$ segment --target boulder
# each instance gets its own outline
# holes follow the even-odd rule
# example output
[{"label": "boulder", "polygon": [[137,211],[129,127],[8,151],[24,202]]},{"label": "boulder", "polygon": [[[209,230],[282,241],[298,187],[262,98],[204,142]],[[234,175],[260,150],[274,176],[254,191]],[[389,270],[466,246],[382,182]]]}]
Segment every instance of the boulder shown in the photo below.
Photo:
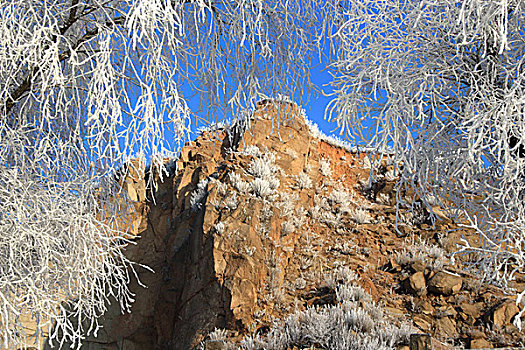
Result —
[{"label": "boulder", "polygon": [[410,350],[420,350],[431,349],[432,347],[432,339],[430,335],[428,334],[412,334],[410,337]]},{"label": "boulder", "polygon": [[519,309],[515,302],[511,300],[507,300],[499,304],[493,308],[489,312],[489,319],[492,324],[496,326],[502,327],[506,325],[511,324],[513,318],[519,311]]},{"label": "boulder", "polygon": [[424,272],[426,268],[426,266],[422,261],[416,260],[409,266],[416,272]]},{"label": "boulder", "polygon": [[481,338],[477,339],[471,339],[469,342],[469,348],[472,349],[485,349],[494,347],[492,345],[492,344],[485,339]]},{"label": "boulder", "polygon": [[445,339],[452,339],[456,337],[457,336],[456,323],[451,317],[443,317],[435,320],[434,325],[435,332],[440,338]]},{"label": "boulder", "polygon": [[483,303],[473,303],[475,304],[465,302],[460,305],[460,308],[463,313],[475,319],[479,318],[480,317],[482,313]]},{"label": "boulder", "polygon": [[462,289],[463,279],[459,276],[446,271],[438,271],[429,281],[427,290],[435,294],[449,296],[458,292]]},{"label": "boulder", "polygon": [[407,291],[413,294],[418,296],[423,294],[425,292],[426,286],[426,282],[425,277],[423,272],[420,271],[413,274],[407,279],[405,281],[405,287]]},{"label": "boulder", "polygon": [[432,318],[426,315],[416,315],[413,317],[413,321],[415,325],[425,332],[429,332],[432,328],[431,321],[432,323]]}]

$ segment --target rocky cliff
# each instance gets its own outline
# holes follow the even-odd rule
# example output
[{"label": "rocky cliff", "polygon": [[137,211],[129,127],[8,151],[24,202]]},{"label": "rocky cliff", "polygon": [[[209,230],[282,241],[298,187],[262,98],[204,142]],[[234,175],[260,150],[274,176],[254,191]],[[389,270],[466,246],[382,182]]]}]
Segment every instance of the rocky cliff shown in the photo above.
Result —
[{"label": "rocky cliff", "polygon": [[366,154],[354,152],[322,137],[305,120],[296,106],[288,103],[262,102],[241,132],[228,134],[223,131],[205,132],[195,141],[187,144],[167,177],[152,190],[147,190],[144,172],[136,171],[123,182],[138,212],[133,227],[137,244],[128,246],[127,253],[131,260],[150,267],[154,273],[137,266],[138,277],[145,288],[134,281],[132,287],[137,297],[130,313],[121,314],[117,304],[100,320],[103,327],[96,338],[92,337],[83,342],[86,349],[233,349],[241,345],[245,348],[368,348],[355,345],[376,341],[374,348],[403,348],[411,333],[429,333],[441,341],[473,348],[524,344],[521,334],[511,323],[519,309],[513,299],[495,288],[482,284],[462,269],[462,263],[472,257],[464,256],[452,263],[448,257],[462,235],[475,242],[468,231],[461,229],[442,213],[433,224],[423,206],[417,210],[401,207],[396,219],[395,199],[412,194],[395,192],[395,173],[386,159],[376,171],[376,179],[369,182],[370,164]]}]

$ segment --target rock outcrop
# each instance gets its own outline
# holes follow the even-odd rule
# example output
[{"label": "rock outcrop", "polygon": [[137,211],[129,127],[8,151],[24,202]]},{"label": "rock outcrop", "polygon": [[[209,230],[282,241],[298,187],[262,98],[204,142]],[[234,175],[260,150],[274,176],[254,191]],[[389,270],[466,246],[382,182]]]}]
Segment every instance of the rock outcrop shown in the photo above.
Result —
[{"label": "rock outcrop", "polygon": [[[134,176],[126,182],[126,188],[139,214],[133,226],[137,234],[136,244],[126,248],[129,259],[153,269],[153,273],[137,265],[138,276],[145,289],[135,280],[132,285],[136,300],[130,313],[122,314],[115,304],[100,321],[103,326],[96,338],[90,337],[83,342],[86,349],[193,349],[210,340],[205,349],[224,348],[221,344],[238,343],[247,334],[265,336],[278,318],[282,320],[295,311],[337,304],[340,297],[336,284],[351,281],[362,288],[395,324],[408,321],[416,332],[430,333],[443,341],[474,346],[524,344],[521,334],[510,324],[518,309],[514,302],[501,304],[505,299],[501,290],[481,284],[460,269],[461,261],[452,266],[446,256],[461,236],[469,237],[469,232],[459,228],[445,216],[432,225],[425,210],[418,214],[402,207],[396,222],[394,171],[387,161],[381,164],[376,181],[369,181],[370,165],[366,154],[353,152],[318,138],[294,104],[262,102],[248,122],[245,130],[228,134],[224,131],[204,133],[196,140],[186,145],[167,179],[158,182],[153,191],[146,190],[144,175]],[[209,334],[216,329],[223,329],[227,340],[210,339]],[[320,344],[302,344],[314,347]]]}]

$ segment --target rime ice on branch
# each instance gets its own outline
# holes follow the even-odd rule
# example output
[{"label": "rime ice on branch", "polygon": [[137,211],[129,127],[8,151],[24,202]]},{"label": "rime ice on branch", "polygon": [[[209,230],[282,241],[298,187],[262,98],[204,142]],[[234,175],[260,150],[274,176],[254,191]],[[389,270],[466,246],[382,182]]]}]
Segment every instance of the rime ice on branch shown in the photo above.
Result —
[{"label": "rime ice on branch", "polygon": [[[486,278],[507,287],[517,271],[523,272],[525,265],[525,203],[523,199],[525,187],[523,158],[525,114],[525,87],[523,19],[525,15],[525,4],[520,1],[479,1],[475,0],[430,2],[424,1],[397,1],[356,0],[345,9],[345,21],[336,35],[340,43],[338,59],[332,66],[338,71],[334,83],[336,97],[332,105],[331,115],[346,131],[348,136],[381,150],[392,152],[401,171],[400,187],[413,187],[420,198],[446,198],[446,204],[456,210],[459,220],[477,231],[483,243],[482,247],[465,247],[467,251],[476,251],[479,257],[475,264]],[[371,119],[373,124],[364,135],[363,122]]]},{"label": "rime ice on branch", "polygon": [[[96,318],[104,312],[109,297],[114,297],[126,311],[134,298],[126,287],[134,268],[121,252],[128,236],[118,224],[128,211],[129,204],[115,180],[114,172],[130,158],[145,158],[158,165],[161,157],[175,154],[187,137],[192,117],[182,92],[185,86],[200,93],[203,115],[209,119],[221,118],[224,111],[233,114],[253,103],[260,92],[299,95],[302,83],[308,82],[308,62],[318,43],[318,35],[324,28],[323,20],[314,9],[325,2],[316,0],[268,1],[190,1],[110,0],[106,1],[72,0],[30,1],[22,0],[0,0],[0,201],[0,317],[2,324],[0,335],[5,345],[18,343],[17,334],[23,334],[19,315],[32,315],[38,322],[37,334],[54,322],[57,333],[51,334],[51,340],[79,342],[84,329],[97,332]],[[70,300],[67,306],[59,304],[64,297]]]}]

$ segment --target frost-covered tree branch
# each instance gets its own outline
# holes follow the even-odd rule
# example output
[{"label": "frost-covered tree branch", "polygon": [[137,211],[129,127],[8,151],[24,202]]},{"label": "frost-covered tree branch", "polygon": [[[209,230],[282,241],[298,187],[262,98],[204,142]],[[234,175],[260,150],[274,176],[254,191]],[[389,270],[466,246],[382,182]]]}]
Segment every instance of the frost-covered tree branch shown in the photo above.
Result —
[{"label": "frost-covered tree branch", "polygon": [[[524,34],[525,6],[524,2],[511,0],[495,1],[464,0],[460,1],[397,1],[355,0],[346,8],[345,19],[337,34],[340,45],[338,59],[333,66],[338,73],[334,84],[336,96],[332,105],[331,115],[350,137],[383,150],[393,151],[401,171],[401,186],[410,186],[424,200],[432,196],[444,199],[442,204],[457,209],[463,222],[478,231],[483,243],[477,264],[484,276],[504,286],[512,279],[516,272],[525,272],[525,207],[524,203],[525,177],[525,114],[525,38]],[[362,132],[366,120],[374,121],[367,132]]]},{"label": "frost-covered tree branch", "polygon": [[114,297],[125,311],[130,308],[133,295],[127,288],[134,267],[121,250],[129,241],[125,214],[129,203],[113,175],[131,156],[155,160],[175,153],[187,136],[192,120],[183,91],[199,94],[202,104],[201,113],[208,119],[223,118],[251,105],[261,93],[271,96],[282,93],[298,97],[309,84],[308,65],[326,28],[323,17],[329,6],[321,0],[256,1],[252,0],[54,0],[48,1],[0,0],[0,334],[5,346],[19,342],[23,333],[21,318],[28,315],[38,321],[39,330],[54,324],[53,341],[79,343],[85,331],[97,331],[96,318],[104,312],[109,298]]}]

